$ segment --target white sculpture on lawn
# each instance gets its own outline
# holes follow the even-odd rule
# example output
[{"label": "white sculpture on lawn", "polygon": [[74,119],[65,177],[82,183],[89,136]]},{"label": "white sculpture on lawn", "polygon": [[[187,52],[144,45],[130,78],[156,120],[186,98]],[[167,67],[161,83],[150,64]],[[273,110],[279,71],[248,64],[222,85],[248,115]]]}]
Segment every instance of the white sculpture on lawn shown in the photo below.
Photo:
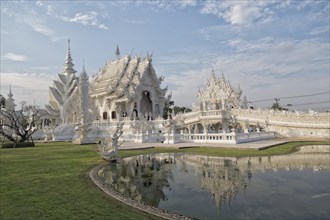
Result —
[{"label": "white sculpture on lawn", "polygon": [[90,120],[89,114],[90,116],[89,109],[89,82],[87,74],[85,68],[83,65],[83,69],[79,79],[79,90],[80,100],[79,98],[80,103],[79,107],[80,113],[78,118],[80,119],[78,125],[76,129],[80,135],[75,139],[73,141],[74,144],[83,144],[92,143],[93,141],[88,138],[88,131],[91,130],[90,127]]},{"label": "white sculpture on lawn", "polygon": [[107,136],[102,140],[100,142],[98,145],[98,152],[104,160],[111,162],[111,161],[115,161],[117,160],[118,150],[120,149],[118,149],[123,142],[119,143],[119,139],[123,132],[123,124],[121,123],[117,123],[116,127],[113,129],[109,129],[109,132]]}]

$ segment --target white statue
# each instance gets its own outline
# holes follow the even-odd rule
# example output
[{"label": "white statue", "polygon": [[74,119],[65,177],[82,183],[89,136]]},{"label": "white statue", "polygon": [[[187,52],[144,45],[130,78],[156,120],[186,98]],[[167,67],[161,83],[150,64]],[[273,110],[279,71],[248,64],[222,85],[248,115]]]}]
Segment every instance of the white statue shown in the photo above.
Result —
[{"label": "white statue", "polygon": [[105,160],[110,162],[117,161],[118,147],[123,143],[122,141],[119,145],[119,139],[123,132],[122,128],[123,126],[123,124],[122,123],[118,123],[116,129],[113,131],[110,130],[109,132],[109,136],[103,140],[98,144],[98,151],[102,158]]}]

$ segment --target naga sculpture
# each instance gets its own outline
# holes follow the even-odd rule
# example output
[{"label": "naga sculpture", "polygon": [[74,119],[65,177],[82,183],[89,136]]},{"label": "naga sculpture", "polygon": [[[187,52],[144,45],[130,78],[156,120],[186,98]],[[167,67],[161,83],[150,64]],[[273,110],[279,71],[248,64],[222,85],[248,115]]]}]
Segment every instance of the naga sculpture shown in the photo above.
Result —
[{"label": "naga sculpture", "polygon": [[109,162],[113,162],[117,161],[118,147],[124,142],[119,143],[119,139],[123,132],[123,128],[122,130],[123,124],[119,122],[114,130],[109,130],[109,136],[102,140],[100,142],[98,145],[98,152],[104,160],[108,161]]}]

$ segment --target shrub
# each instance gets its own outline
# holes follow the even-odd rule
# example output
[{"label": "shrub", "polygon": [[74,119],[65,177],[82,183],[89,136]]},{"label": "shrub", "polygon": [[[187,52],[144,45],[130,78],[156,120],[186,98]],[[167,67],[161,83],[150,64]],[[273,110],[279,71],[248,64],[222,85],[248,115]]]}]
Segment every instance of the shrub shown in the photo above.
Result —
[{"label": "shrub", "polygon": [[[32,142],[21,142],[23,143],[18,143],[16,144],[16,148],[32,147],[33,147],[36,145]],[[14,143],[12,142],[8,143],[3,143],[1,147],[2,148],[12,148],[14,147]]]}]

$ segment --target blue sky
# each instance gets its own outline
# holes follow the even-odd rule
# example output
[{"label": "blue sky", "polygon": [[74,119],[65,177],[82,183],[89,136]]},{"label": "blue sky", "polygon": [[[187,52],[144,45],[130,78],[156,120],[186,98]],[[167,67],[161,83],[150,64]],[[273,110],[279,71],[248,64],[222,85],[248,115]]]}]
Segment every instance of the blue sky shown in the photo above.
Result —
[{"label": "blue sky", "polygon": [[218,77],[223,72],[234,87],[240,84],[244,95],[258,107],[269,107],[273,101],[257,102],[260,100],[313,94],[308,97],[280,99],[280,105],[292,104],[291,109],[309,110],[307,109],[324,110],[329,109],[329,81],[329,1],[212,1],[183,0],[161,1],[149,1],[1,1],[1,94],[7,95],[10,83],[17,103],[23,100],[43,106],[48,102],[48,88],[58,73],[62,70],[67,48],[67,38],[71,39],[71,51],[76,70],[80,73],[84,59],[87,72],[91,76],[104,66],[106,61],[114,59],[117,43],[123,55],[132,52],[134,56],[143,55],[153,52],[153,64],[159,76],[166,76],[162,86],[168,86],[173,95],[173,99],[177,105],[190,106],[194,102],[196,89],[205,85],[213,67]]}]

